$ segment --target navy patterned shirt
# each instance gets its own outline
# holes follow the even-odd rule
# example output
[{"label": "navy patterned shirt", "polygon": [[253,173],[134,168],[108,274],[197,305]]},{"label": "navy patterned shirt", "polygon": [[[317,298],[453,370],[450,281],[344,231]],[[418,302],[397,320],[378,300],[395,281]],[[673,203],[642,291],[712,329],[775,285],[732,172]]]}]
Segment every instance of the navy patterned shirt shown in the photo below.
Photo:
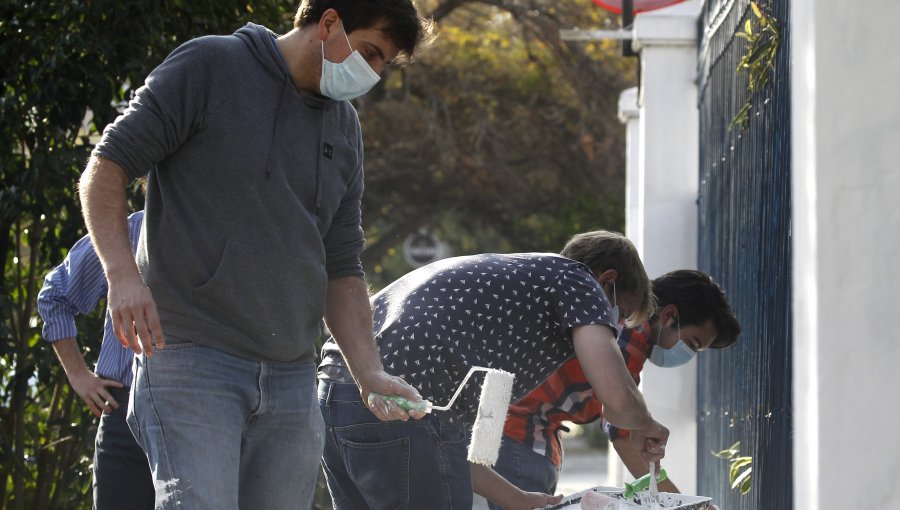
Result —
[{"label": "navy patterned shirt", "polygon": [[[403,378],[437,406],[445,406],[470,368],[476,366],[505,370],[515,375],[512,401],[517,401],[539,385],[564,362],[574,357],[572,327],[599,323],[614,328],[608,300],[589,268],[581,263],[554,254],[521,253],[517,254],[486,254],[445,259],[410,272],[373,297],[375,335],[386,371]],[[469,427],[475,420],[483,374],[475,373],[447,415],[453,421],[458,418]],[[323,346],[322,365],[340,365],[342,361],[336,343],[331,339]]]}]

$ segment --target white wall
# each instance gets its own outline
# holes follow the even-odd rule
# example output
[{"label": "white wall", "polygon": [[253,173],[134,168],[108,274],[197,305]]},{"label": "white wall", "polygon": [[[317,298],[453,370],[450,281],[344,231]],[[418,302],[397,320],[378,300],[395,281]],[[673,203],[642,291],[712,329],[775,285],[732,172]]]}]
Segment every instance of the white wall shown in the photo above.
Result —
[{"label": "white wall", "polygon": [[[635,16],[633,46],[641,52],[641,96],[639,100],[639,153],[637,174],[629,170],[626,197],[642,197],[643,215],[629,214],[626,231],[640,236],[637,240],[647,272],[652,278],[676,269],[696,268],[697,258],[698,133],[697,88],[695,82],[697,65],[696,24],[700,6],[699,0],[690,0],[672,7]],[[676,369],[660,369],[648,363],[643,371],[641,388],[653,416],[671,431],[666,457],[662,463],[682,492],[696,494],[696,361]]]},{"label": "white wall", "polygon": [[794,453],[795,509],[896,508],[900,497],[900,437],[900,395],[900,343],[895,322],[900,316],[900,92],[900,62],[897,26],[900,15],[900,2],[884,0],[861,3],[838,0],[793,0],[792,5],[793,203],[794,361]]}]

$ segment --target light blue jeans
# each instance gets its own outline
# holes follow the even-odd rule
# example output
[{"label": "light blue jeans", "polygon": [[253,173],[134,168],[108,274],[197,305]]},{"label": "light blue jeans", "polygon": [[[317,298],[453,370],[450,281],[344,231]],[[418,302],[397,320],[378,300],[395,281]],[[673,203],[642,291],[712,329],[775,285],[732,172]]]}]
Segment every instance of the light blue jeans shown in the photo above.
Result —
[{"label": "light blue jeans", "polygon": [[311,363],[283,363],[261,362],[233,355],[211,348],[188,343],[168,345],[149,358],[142,355],[136,359],[134,380],[128,414],[129,427],[148,457],[156,491],[156,509],[204,510],[309,509],[312,503],[323,445],[324,427],[316,397],[315,366]]}]

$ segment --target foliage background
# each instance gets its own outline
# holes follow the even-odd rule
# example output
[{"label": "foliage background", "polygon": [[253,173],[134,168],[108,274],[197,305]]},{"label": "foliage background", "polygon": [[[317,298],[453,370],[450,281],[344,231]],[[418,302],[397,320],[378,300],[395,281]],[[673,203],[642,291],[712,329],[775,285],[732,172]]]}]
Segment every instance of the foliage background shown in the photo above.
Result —
[{"label": "foliage background", "polygon": [[[441,34],[433,48],[411,67],[389,69],[375,90],[356,102],[365,131],[367,187],[363,213],[368,242],[363,258],[371,284],[377,289],[409,270],[399,248],[408,234],[422,230],[438,235],[456,255],[490,251],[557,251],[574,232],[599,227],[621,230],[624,216],[623,135],[615,114],[618,93],[633,81],[633,62],[622,60],[614,43],[564,43],[557,34],[560,28],[605,26],[615,22],[586,0],[421,0],[418,7],[438,22]],[[3,273],[0,315],[0,509],[78,509],[91,507],[90,468],[96,422],[68,384],[51,350],[41,339],[35,300],[46,272],[62,261],[69,247],[85,233],[76,195],[76,183],[95,138],[153,67],[180,43],[201,34],[230,33],[250,20],[282,33],[290,30],[295,1],[175,0],[146,1],[129,0],[0,0],[0,234]],[[95,361],[102,327],[102,310],[79,319],[80,338],[89,365]],[[132,193],[132,208],[142,208],[137,192]]]}]

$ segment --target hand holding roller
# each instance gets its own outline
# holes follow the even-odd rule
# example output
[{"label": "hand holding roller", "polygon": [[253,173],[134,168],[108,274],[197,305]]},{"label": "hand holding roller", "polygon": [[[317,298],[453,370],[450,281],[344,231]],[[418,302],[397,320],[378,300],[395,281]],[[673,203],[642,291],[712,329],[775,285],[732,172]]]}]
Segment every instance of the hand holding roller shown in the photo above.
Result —
[{"label": "hand holding roller", "polygon": [[486,372],[479,400],[479,405],[473,429],[468,454],[468,461],[490,466],[496,463],[498,457],[503,428],[511,398],[514,375],[505,371],[482,367],[472,367],[457,388],[449,402],[444,406],[434,406],[432,402],[425,400],[414,402],[402,397],[370,393],[368,398],[370,406],[375,395],[392,402],[406,410],[428,413],[435,411],[445,411],[449,409],[461,392],[463,387],[474,372],[481,371]]}]

